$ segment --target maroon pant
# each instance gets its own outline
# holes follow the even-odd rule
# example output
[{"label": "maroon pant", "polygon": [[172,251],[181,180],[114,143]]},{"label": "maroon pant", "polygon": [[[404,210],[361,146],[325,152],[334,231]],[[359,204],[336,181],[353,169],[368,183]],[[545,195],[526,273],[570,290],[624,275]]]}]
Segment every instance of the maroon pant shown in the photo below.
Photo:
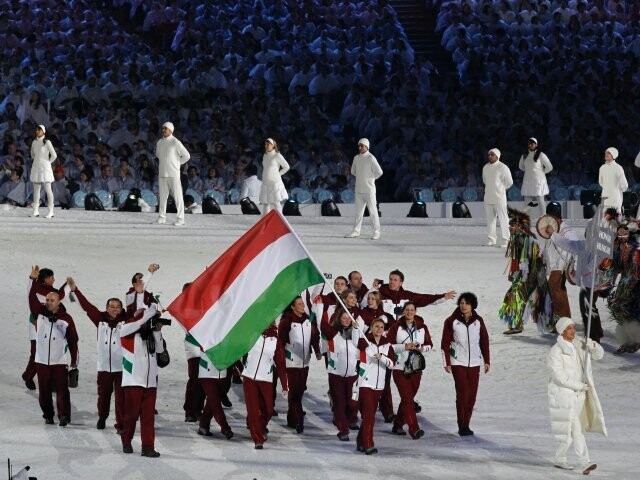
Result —
[{"label": "maroon pant", "polygon": [[273,387],[271,382],[253,380],[247,377],[243,377],[243,387],[245,400],[247,411],[247,421],[251,436],[255,444],[263,444],[265,441],[265,435],[268,424],[273,414],[274,408],[274,402],[272,396]]},{"label": "maroon pant", "polygon": [[130,444],[134,436],[138,417],[140,418],[141,441],[142,449],[153,449],[155,437],[154,417],[157,389],[155,388],[147,388],[136,386],[123,387],[125,402],[124,427],[121,436],[123,444]]},{"label": "maroon pant", "polygon": [[375,422],[376,408],[383,394],[383,390],[376,390],[366,387],[361,387],[359,390],[359,404],[362,420],[357,438],[357,446],[366,449],[374,447],[373,434]]},{"label": "maroon pant", "polygon": [[333,408],[332,408],[335,424],[337,427],[340,435],[349,435],[349,425],[357,422],[357,417],[358,403],[352,400],[353,389],[353,385],[357,379],[356,375],[349,377],[344,377],[333,374],[329,374],[329,384],[333,402]]},{"label": "maroon pant", "polygon": [[458,424],[459,428],[464,428],[469,426],[476,399],[479,380],[480,367],[452,366],[452,374],[454,379],[456,392],[456,404]]},{"label": "maroon pant", "polygon": [[384,390],[382,390],[379,402],[379,407],[380,411],[385,419],[386,420],[394,414],[392,393],[391,390],[391,381],[392,371],[391,369],[387,369],[385,377],[385,381]]},{"label": "maroon pant", "polygon": [[415,435],[419,427],[415,410],[414,400],[420,385],[422,373],[413,373],[409,375],[405,375],[402,370],[393,370],[393,378],[398,390],[400,397],[400,402],[394,423],[394,427],[398,429],[402,428],[404,424],[408,425],[410,435]]},{"label": "maroon pant", "polygon": [[122,372],[113,372],[99,371],[97,374],[97,385],[98,395],[97,406],[99,418],[105,420],[108,418],[110,411],[111,395],[115,391],[115,406],[116,428],[122,428],[124,424],[124,396],[121,385],[122,377]]},{"label": "maroon pant", "polygon": [[52,394],[55,389],[56,395],[56,406],[58,414],[58,418],[65,417],[70,417],[70,394],[68,384],[68,374],[67,365],[47,365],[39,363],[35,363],[36,371],[38,379],[39,403],[45,418],[54,418],[54,411],[52,398]]},{"label": "maroon pant", "polygon": [[222,434],[231,430],[226,418],[221,402],[221,396],[223,393],[225,379],[207,378],[199,378],[200,384],[206,396],[206,403],[202,412],[199,425],[202,428],[207,430],[210,428],[211,418],[213,417],[221,428]]},{"label": "maroon pant", "polygon": [[288,425],[294,427],[298,426],[303,427],[304,423],[304,418],[302,404],[302,399],[306,386],[309,369],[308,367],[302,368],[286,368],[289,389],[288,398],[288,406],[287,421]]},{"label": "maroon pant", "polygon": [[186,385],[185,396],[183,408],[187,417],[198,417],[202,411],[204,405],[205,395],[198,377],[200,357],[196,357],[187,360],[188,366],[188,381]]},{"label": "maroon pant", "polygon": [[29,358],[28,363],[25,370],[22,375],[22,379],[25,381],[35,378],[36,373],[35,355],[36,351],[36,340],[30,340],[30,354]]}]

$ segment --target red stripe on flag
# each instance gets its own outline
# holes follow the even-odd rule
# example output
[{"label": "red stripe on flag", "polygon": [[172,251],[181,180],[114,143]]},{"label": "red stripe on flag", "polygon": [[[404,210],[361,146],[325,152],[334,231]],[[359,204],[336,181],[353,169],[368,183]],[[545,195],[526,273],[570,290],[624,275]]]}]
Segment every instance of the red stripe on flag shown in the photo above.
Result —
[{"label": "red stripe on flag", "polygon": [[121,344],[123,348],[132,353],[134,352],[134,347],[135,343],[134,338],[132,335],[131,338],[125,337],[121,337]]},{"label": "red stripe on flag", "polygon": [[242,272],[248,264],[266,248],[283,236],[291,232],[274,209],[260,220],[226,251],[195,280],[187,289],[172,302],[167,309],[187,330],[191,329],[218,300]]},{"label": "red stripe on flag", "polygon": [[363,363],[367,363],[367,356],[366,351],[360,350],[360,362]]}]

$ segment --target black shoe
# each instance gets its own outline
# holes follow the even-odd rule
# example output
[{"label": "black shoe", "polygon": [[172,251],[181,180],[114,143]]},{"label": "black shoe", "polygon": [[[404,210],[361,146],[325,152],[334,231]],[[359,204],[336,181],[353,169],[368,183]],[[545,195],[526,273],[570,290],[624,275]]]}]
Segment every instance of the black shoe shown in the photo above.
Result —
[{"label": "black shoe", "polygon": [[387,423],[393,423],[397,415],[393,414],[388,417],[385,418],[384,422]]},{"label": "black shoe", "polygon": [[129,454],[133,453],[133,449],[131,444],[130,443],[126,444],[123,443],[123,453]]},{"label": "black shoe", "polygon": [[152,458],[156,458],[160,456],[160,453],[156,451],[152,448],[143,448],[141,452],[141,456],[146,457]]},{"label": "black shoe", "polygon": [[106,420],[101,418],[97,421],[96,427],[99,430],[105,429],[106,424]]},{"label": "black shoe", "polygon": [[54,424],[54,420],[53,417],[44,417],[45,421],[45,424],[50,425]]},{"label": "black shoe", "polygon": [[394,426],[391,431],[392,434],[402,436],[406,435],[406,433],[401,427],[397,428]]},{"label": "black shoe", "polygon": [[352,430],[357,431],[361,428],[360,427],[357,423],[352,423],[354,424],[349,425],[349,429]]},{"label": "black shoe", "polygon": [[464,427],[460,429],[458,433],[461,436],[470,436],[474,435],[474,432],[467,427]]},{"label": "black shoe", "polygon": [[425,433],[424,430],[420,429],[411,437],[415,440],[416,440],[424,436]]},{"label": "black shoe", "polygon": [[232,439],[234,435],[232,431],[232,430],[228,429],[230,430],[223,431],[223,433],[226,439],[228,440]]},{"label": "black shoe", "polygon": [[363,446],[359,445],[357,447],[357,451],[360,452],[365,452],[365,448]]},{"label": "black shoe", "polygon": [[414,401],[414,408],[416,413],[420,413],[422,409],[419,403]]},{"label": "black shoe", "polygon": [[298,425],[294,428],[296,429],[296,433],[300,434],[303,433],[304,429],[305,428],[301,425]]},{"label": "black shoe", "polygon": [[378,449],[374,447],[371,448],[367,449],[366,449],[365,453],[366,455],[370,455],[377,454],[378,453]]},{"label": "black shoe", "polygon": [[278,411],[277,410],[273,410],[272,417],[278,417],[279,415]]},{"label": "black shoe", "polygon": [[25,385],[28,390],[34,390],[37,388],[33,379],[28,379],[26,380],[25,381]]},{"label": "black shoe", "polygon": [[229,399],[227,395],[225,395],[221,397],[221,404],[225,407],[230,408],[232,407],[232,403]]},{"label": "black shoe", "polygon": [[185,417],[185,422],[193,423],[198,421],[197,416],[188,415],[186,416]]},{"label": "black shoe", "polygon": [[67,416],[62,416],[64,417],[60,417],[59,421],[59,425],[63,427],[67,426],[69,424],[70,420],[71,419]]},{"label": "black shoe", "polygon": [[254,449],[260,450],[263,449],[263,444],[255,444]]},{"label": "black shoe", "polygon": [[349,435],[347,434],[342,434],[338,433],[337,436],[340,441],[349,441]]},{"label": "black shoe", "polygon": [[208,437],[213,435],[211,431],[202,427],[199,427],[198,432],[197,430],[198,435],[206,436]]}]

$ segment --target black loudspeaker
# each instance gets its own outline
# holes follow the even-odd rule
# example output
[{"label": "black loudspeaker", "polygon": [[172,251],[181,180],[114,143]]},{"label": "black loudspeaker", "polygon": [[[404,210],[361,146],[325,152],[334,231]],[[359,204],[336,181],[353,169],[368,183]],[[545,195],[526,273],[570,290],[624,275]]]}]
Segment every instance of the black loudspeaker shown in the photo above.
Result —
[{"label": "black loudspeaker", "polygon": [[84,202],[85,210],[92,211],[104,211],[104,207],[102,203],[95,193],[91,193],[85,196]]},{"label": "black loudspeaker", "polygon": [[428,216],[427,214],[426,203],[420,200],[417,200],[413,202],[407,217],[420,218],[427,218]]},{"label": "black loudspeaker", "polygon": [[242,213],[246,215],[260,215],[260,211],[254,202],[247,197],[245,197],[239,201],[241,208]]},{"label": "black loudspeaker", "polygon": [[223,214],[220,207],[216,200],[211,197],[205,197],[202,204],[202,210],[203,214]]},{"label": "black loudspeaker", "polygon": [[452,206],[452,212],[453,218],[472,218],[469,210],[467,205],[463,201],[457,200],[459,201],[454,202]]},{"label": "black loudspeaker", "polygon": [[590,202],[588,202],[583,205],[583,215],[584,219],[589,219],[593,218],[597,211],[598,207],[598,205]]},{"label": "black loudspeaker", "polygon": [[120,211],[133,212],[141,212],[141,208],[138,203],[138,199],[140,198],[140,190],[137,188],[132,188],[129,192],[124,202],[119,208]]},{"label": "black loudspeaker", "polygon": [[551,215],[559,219],[562,219],[562,207],[560,203],[556,201],[551,201],[553,202],[549,202],[546,208],[546,214]]},{"label": "black loudspeaker", "polygon": [[[166,212],[167,213],[177,213],[177,209],[175,203],[175,201],[172,195],[169,195],[167,199]],[[157,206],[156,204],[156,213],[160,212],[159,211],[159,201]]]},{"label": "black loudspeaker", "polygon": [[329,199],[322,202],[321,207],[321,216],[339,217],[342,216],[336,204],[333,200]]},{"label": "black loudspeaker", "polygon": [[580,201],[581,205],[586,206],[588,202],[597,206],[601,203],[601,191],[595,190],[582,190],[580,193]]},{"label": "black loudspeaker", "polygon": [[301,216],[301,214],[299,208],[299,203],[295,200],[290,199],[285,202],[285,203],[283,207],[283,215],[288,216]]}]

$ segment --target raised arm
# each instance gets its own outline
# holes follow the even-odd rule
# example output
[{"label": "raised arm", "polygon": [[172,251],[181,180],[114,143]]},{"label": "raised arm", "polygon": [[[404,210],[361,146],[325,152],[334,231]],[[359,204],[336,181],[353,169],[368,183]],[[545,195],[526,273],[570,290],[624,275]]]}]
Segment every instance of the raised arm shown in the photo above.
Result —
[{"label": "raised arm", "polygon": [[152,304],[148,309],[145,309],[143,314],[141,318],[125,324],[121,328],[121,336],[125,337],[129,335],[134,334],[139,331],[141,327],[153,317],[156,313],[156,305]]},{"label": "raised arm", "polygon": [[70,287],[71,290],[76,296],[82,309],[84,310],[88,317],[96,327],[97,327],[102,318],[101,312],[90,302],[87,299],[77,287],[75,283],[71,277],[67,277],[67,283]]}]

